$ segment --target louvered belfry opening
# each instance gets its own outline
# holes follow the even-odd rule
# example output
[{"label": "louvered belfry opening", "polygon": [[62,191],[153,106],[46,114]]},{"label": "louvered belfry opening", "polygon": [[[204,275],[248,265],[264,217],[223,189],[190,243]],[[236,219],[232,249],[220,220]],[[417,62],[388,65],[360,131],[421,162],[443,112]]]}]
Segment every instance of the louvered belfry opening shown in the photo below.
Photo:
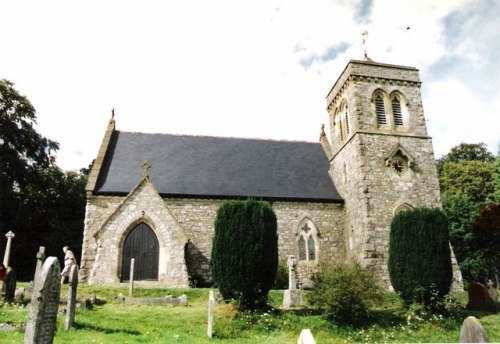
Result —
[{"label": "louvered belfry opening", "polygon": [[158,280],[158,274],[159,250],[159,244],[156,236],[150,227],[144,223],[140,223],[133,228],[127,236],[124,243],[123,250],[122,270],[121,279],[123,281],[130,281],[130,271],[131,259],[134,258],[134,280]]},{"label": "louvered belfry opening", "polygon": [[377,95],[375,99],[375,106],[376,110],[377,122],[379,124],[386,124],[386,118],[385,107],[383,98],[379,95]]},{"label": "louvered belfry opening", "polygon": [[392,99],[392,106],[394,121],[394,125],[398,126],[402,126],[403,124],[403,118],[402,114],[401,105],[400,101],[397,96]]}]

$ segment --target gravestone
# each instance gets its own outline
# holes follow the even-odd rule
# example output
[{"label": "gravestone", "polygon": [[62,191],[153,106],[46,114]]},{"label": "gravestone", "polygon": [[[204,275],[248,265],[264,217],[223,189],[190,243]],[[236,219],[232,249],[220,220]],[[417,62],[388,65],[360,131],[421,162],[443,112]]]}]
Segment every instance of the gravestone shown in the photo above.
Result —
[{"label": "gravestone", "polygon": [[470,310],[480,310],[487,311],[495,309],[495,303],[490,297],[487,287],[480,283],[476,282],[469,285],[468,292],[468,302],[466,308]]},{"label": "gravestone", "polygon": [[292,255],[288,256],[287,264],[289,275],[289,288],[284,292],[283,307],[284,309],[288,309],[294,307],[302,306],[303,304],[302,296],[301,291],[297,289],[296,272],[296,268],[297,262],[295,256]]},{"label": "gravestone", "polygon": [[314,344],[316,343],[310,330],[308,329],[303,329],[298,339],[297,344]]},{"label": "gravestone", "polygon": [[209,295],[208,308],[208,312],[207,331],[207,336],[212,339],[213,319],[213,313],[215,305],[215,299],[214,294],[212,290],[210,290]]},{"label": "gravestone", "polygon": [[4,286],[5,290],[4,301],[8,303],[10,303],[14,301],[15,297],[16,286],[17,280],[15,270],[10,267],[9,267],[4,278]]},{"label": "gravestone", "polygon": [[473,316],[468,316],[464,321],[461,328],[460,335],[460,343],[488,343],[488,338],[487,334],[478,319]]},{"label": "gravestone", "polygon": [[39,274],[36,278],[34,284],[33,292],[29,309],[29,314],[25,332],[24,344],[39,344],[52,343],[53,341],[57,315],[60,296],[60,266],[57,257],[48,257],[43,264]]},{"label": "gravestone", "polygon": [[498,293],[497,289],[491,280],[488,283],[488,293],[490,298],[493,302],[497,302],[498,300]]},{"label": "gravestone", "polygon": [[72,265],[70,272],[69,278],[69,282],[68,297],[66,309],[65,328],[66,332],[69,328],[74,326],[75,312],[76,300],[78,281],[78,265]]}]

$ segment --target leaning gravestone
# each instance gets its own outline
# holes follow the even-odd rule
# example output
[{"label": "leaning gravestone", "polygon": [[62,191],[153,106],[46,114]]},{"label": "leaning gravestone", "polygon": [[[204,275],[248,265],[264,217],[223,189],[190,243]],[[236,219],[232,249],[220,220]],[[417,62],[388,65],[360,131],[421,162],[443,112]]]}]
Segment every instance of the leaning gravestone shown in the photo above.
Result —
[{"label": "leaning gravestone", "polygon": [[65,328],[66,332],[69,328],[74,326],[75,312],[76,300],[78,281],[78,265],[72,265],[70,272],[69,278],[69,282],[68,297],[66,309]]},{"label": "leaning gravestone", "polygon": [[24,344],[48,344],[53,343],[56,321],[60,296],[60,266],[57,257],[48,257],[45,261],[40,271],[39,275],[35,277],[33,292],[29,309],[29,313],[24,340]]},{"label": "leaning gravestone", "polygon": [[14,301],[15,296],[16,286],[17,280],[15,271],[11,268],[9,267],[6,274],[4,278],[4,282],[5,290],[4,300],[6,303],[10,303]]},{"label": "leaning gravestone", "polygon": [[478,319],[473,316],[468,316],[464,321],[461,328],[460,335],[460,343],[488,343],[488,337],[484,329]]}]

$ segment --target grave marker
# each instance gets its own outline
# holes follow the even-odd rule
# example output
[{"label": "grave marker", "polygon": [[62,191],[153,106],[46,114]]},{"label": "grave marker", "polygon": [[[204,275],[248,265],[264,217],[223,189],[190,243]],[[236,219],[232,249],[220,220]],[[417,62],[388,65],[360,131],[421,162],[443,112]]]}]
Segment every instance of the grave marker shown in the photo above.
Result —
[{"label": "grave marker", "polygon": [[68,297],[66,310],[65,327],[65,331],[69,330],[69,328],[74,326],[75,311],[76,301],[77,288],[78,284],[78,266],[74,264],[71,268],[69,278],[69,282]]},{"label": "grave marker", "polygon": [[316,343],[310,330],[308,329],[303,329],[298,339],[297,344],[314,344]]},{"label": "grave marker", "polygon": [[297,289],[296,268],[297,262],[295,256],[291,255],[288,258],[287,263],[289,275],[289,289],[284,291],[283,308],[288,309],[293,307],[302,306],[303,304],[302,296],[301,291]]},{"label": "grave marker", "polygon": [[129,297],[132,297],[133,295],[134,274],[134,270],[135,258],[132,258],[131,261],[130,265],[129,282]]},{"label": "grave marker", "polygon": [[10,303],[14,301],[15,297],[16,286],[17,280],[15,271],[10,267],[8,269],[7,267],[7,272],[4,278],[4,285],[5,291],[4,300],[6,303]]},{"label": "grave marker", "polygon": [[213,318],[213,313],[215,305],[215,300],[213,290],[210,290],[209,295],[208,308],[208,312],[207,331],[207,336],[210,338],[212,338]]},{"label": "grave marker", "polygon": [[36,278],[34,284],[33,292],[29,309],[29,313],[24,340],[24,344],[39,344],[52,343],[53,341],[57,315],[60,296],[60,266],[57,257],[48,257],[43,264],[39,274]]},{"label": "grave marker", "polygon": [[464,321],[461,328],[460,335],[460,343],[488,343],[488,337],[484,329],[478,319],[473,316],[468,316]]},{"label": "grave marker", "polygon": [[9,262],[11,246],[11,242],[15,235],[12,231],[10,231],[6,233],[7,241],[6,247],[3,260],[3,264],[7,269],[9,266]]}]

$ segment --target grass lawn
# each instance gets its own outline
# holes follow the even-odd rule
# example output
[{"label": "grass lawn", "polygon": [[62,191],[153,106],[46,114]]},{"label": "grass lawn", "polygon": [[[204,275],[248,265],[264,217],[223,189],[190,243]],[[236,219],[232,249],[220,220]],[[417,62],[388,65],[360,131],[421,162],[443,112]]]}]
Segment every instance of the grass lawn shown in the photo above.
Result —
[{"label": "grass lawn", "polygon": [[[258,314],[238,314],[230,304],[216,304],[214,319],[213,338],[209,339],[206,334],[207,329],[208,289],[160,289],[134,288],[134,297],[163,297],[167,295],[179,296],[184,293],[188,296],[188,306],[140,305],[116,303],[115,298],[119,293],[128,296],[128,288],[78,285],[78,298],[84,298],[94,293],[103,303],[94,306],[92,310],[77,308],[75,317],[76,327],[64,332],[64,314],[59,314],[57,322],[57,330],[54,343],[243,343],[260,343],[273,344],[296,343],[302,328],[311,329],[317,344],[332,343],[415,342],[459,342],[459,335],[462,322],[468,315],[474,315],[479,319],[488,334],[490,342],[500,342],[500,313],[495,314],[475,312],[463,310],[458,318],[448,319],[435,315],[422,318],[404,308],[394,293],[386,293],[383,305],[372,313],[372,322],[361,327],[355,328],[341,327],[331,323],[314,309],[280,310],[282,301],[283,291],[271,291],[270,302],[277,310],[268,313]],[[0,306],[0,324],[23,325],[26,321],[28,314],[28,306],[20,304]],[[2,330],[0,325],[0,343],[23,343],[25,329]],[[456,295],[462,304],[466,304],[466,292]],[[63,286],[61,295],[66,298],[67,286]]]}]

